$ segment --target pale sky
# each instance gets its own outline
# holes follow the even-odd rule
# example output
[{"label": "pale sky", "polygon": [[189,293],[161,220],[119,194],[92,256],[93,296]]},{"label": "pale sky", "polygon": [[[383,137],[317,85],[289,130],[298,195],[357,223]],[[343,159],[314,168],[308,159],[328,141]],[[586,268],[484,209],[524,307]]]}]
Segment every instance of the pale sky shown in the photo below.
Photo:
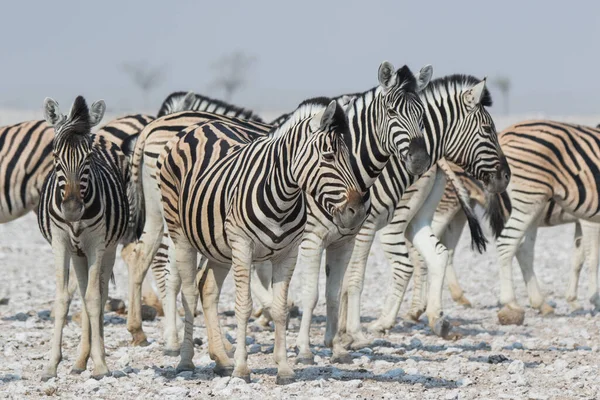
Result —
[{"label": "pale sky", "polygon": [[[453,73],[468,73],[481,77],[510,76],[512,83],[510,106],[514,113],[589,114],[600,113],[600,3],[592,0],[571,2],[552,0],[452,1],[393,1],[260,0],[194,1],[58,0],[33,2],[17,1],[3,2],[0,29],[3,78],[0,82],[0,106],[22,108],[41,108],[45,96],[55,97],[62,104],[70,103],[78,93],[92,101],[103,97],[110,109],[139,109],[143,107],[142,95],[120,68],[124,62],[142,62],[152,66],[166,65],[166,80],[149,96],[147,109],[154,112],[167,94],[176,90],[190,90],[220,98],[223,94],[209,88],[215,73],[210,66],[214,60],[235,50],[242,50],[258,59],[248,73],[248,84],[233,99],[233,103],[259,111],[292,109],[304,98],[367,90],[377,84],[377,68],[384,59],[399,67],[406,63],[415,73],[425,64],[433,64],[435,77]],[[495,101],[494,114],[502,112],[502,99],[496,88],[491,87]]]}]

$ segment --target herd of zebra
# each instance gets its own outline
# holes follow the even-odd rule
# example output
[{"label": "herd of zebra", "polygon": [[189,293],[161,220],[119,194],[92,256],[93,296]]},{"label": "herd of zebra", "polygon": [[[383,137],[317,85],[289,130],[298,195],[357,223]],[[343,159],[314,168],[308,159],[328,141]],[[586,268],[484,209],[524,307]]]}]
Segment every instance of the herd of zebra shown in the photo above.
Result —
[{"label": "herd of zebra", "polygon": [[[377,232],[392,270],[392,286],[380,317],[369,326],[370,332],[385,332],[394,326],[410,277],[415,274],[415,289],[409,317],[417,320],[424,312],[433,333],[445,337],[451,328],[442,311],[443,282],[447,276],[453,300],[469,306],[452,265],[452,255],[466,221],[470,228],[473,248],[484,252],[487,242],[472,207],[484,205],[496,242],[500,266],[500,324],[521,323],[525,315],[513,292],[511,262],[516,254],[526,282],[531,306],[545,314],[554,311],[542,295],[533,270],[533,248],[538,227],[576,222],[576,252],[566,298],[576,307],[578,275],[586,258],[592,267],[589,300],[600,309],[597,278],[600,208],[600,129],[548,121],[526,121],[498,133],[487,109],[493,102],[485,82],[467,74],[432,79],[432,66],[425,66],[415,76],[407,66],[396,70],[388,61],[380,64],[376,88],[333,98],[318,97],[303,101],[295,110],[267,123],[252,111],[190,92],[175,92],[165,100],[156,117],[139,114],[116,119],[92,133],[106,112],[103,100],[90,105],[79,95],[67,115],[60,112],[58,103],[48,97],[44,103],[44,121],[26,122],[0,129],[0,220],[5,223],[36,209],[42,234],[53,248],[56,273],[55,321],[50,357],[41,379],[55,378],[62,355],[62,332],[73,293],[79,287],[83,303],[81,345],[72,372],[83,372],[91,355],[94,365],[93,376],[98,379],[110,373],[105,361],[103,315],[118,245],[128,266],[129,292],[127,327],[136,346],[148,343],[141,324],[142,285],[149,268],[155,278],[165,315],[165,355],[180,356],[178,371],[194,370],[193,322],[199,295],[208,335],[209,352],[217,374],[250,379],[245,338],[254,300],[274,326],[274,354],[279,385],[294,381],[294,372],[288,361],[286,338],[289,284],[297,262],[302,266],[302,318],[297,343],[299,363],[314,363],[310,342],[310,326],[317,299],[322,256],[325,252],[327,316],[325,345],[333,348],[331,363],[352,362],[350,351],[370,345],[360,325],[360,305],[369,252]],[[233,269],[237,345],[231,359],[232,344],[222,333],[217,307],[222,284]],[[185,313],[183,343],[179,343],[176,301],[180,290]]]}]

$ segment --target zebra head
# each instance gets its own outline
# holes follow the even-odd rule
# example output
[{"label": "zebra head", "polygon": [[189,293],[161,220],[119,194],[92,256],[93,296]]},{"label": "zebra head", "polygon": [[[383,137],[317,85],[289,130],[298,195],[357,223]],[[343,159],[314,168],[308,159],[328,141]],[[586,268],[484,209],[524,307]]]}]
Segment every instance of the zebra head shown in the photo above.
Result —
[{"label": "zebra head", "polygon": [[90,163],[93,143],[91,133],[91,128],[100,122],[105,112],[105,103],[101,100],[93,103],[90,110],[82,96],[78,96],[75,100],[68,115],[64,115],[60,112],[58,103],[49,97],[44,100],[44,115],[47,123],[55,128],[55,136],[53,142],[54,169],[61,199],[61,211],[66,221],[75,222],[81,219],[85,211],[84,197],[90,180]]},{"label": "zebra head", "polygon": [[396,71],[391,63],[386,61],[382,63],[379,69],[379,80],[381,91],[381,96],[379,100],[378,131],[381,136],[379,141],[385,145],[388,154],[394,154],[404,161],[408,171],[413,175],[421,175],[429,169],[431,160],[423,134],[423,123],[424,107],[419,94],[428,84],[431,78],[433,70],[430,64],[421,69],[418,76],[414,76],[406,65]]},{"label": "zebra head", "polygon": [[499,143],[497,133],[494,122],[486,107],[492,104],[491,96],[486,86],[486,79],[480,81],[472,77],[457,76],[464,81],[466,80],[471,82],[467,87],[462,89],[459,95],[454,97],[458,100],[458,114],[462,115],[456,127],[456,135],[454,135],[454,143],[450,144],[450,158],[474,177],[482,182],[487,192],[496,193],[504,191],[509,183],[511,172],[506,158],[503,153]]},{"label": "zebra head", "polygon": [[369,197],[358,190],[359,186],[350,162],[350,154],[347,145],[349,130],[347,117],[342,107],[334,99],[324,109],[310,118],[309,125],[309,137],[301,154],[294,162],[293,170],[295,171],[297,181],[302,189],[313,198],[317,204],[333,217],[334,224],[343,229],[352,229],[358,227],[365,219],[370,206]]}]

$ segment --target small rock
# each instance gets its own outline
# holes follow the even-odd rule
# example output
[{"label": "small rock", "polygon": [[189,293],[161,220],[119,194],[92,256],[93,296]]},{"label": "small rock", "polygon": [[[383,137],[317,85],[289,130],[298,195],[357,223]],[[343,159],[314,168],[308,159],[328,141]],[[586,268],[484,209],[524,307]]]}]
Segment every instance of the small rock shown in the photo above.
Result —
[{"label": "small rock", "polygon": [[382,368],[386,368],[392,365],[393,364],[388,361],[379,359],[379,360],[374,361],[373,365],[377,368],[377,367]]},{"label": "small rock", "polygon": [[153,307],[146,305],[142,305],[141,315],[142,317],[142,321],[153,321],[156,319],[158,311]]},{"label": "small rock", "polygon": [[116,378],[121,378],[126,376],[126,373],[120,370],[116,370],[112,372],[112,376]]},{"label": "small rock", "polygon": [[363,385],[363,384],[362,380],[358,379],[352,379],[354,380],[344,381],[343,384],[344,388],[348,390],[361,388]]},{"label": "small rock", "polygon": [[422,341],[417,338],[412,338],[410,342],[410,346],[414,348],[418,348],[422,347]]},{"label": "small rock", "polygon": [[172,396],[176,398],[180,398],[185,396],[189,393],[189,389],[185,387],[177,386],[171,386],[173,387],[168,387],[161,390],[160,394],[163,395],[168,396]]},{"label": "small rock", "polygon": [[519,360],[514,360],[508,367],[508,372],[511,374],[519,374],[519,375],[523,374],[525,366],[524,365],[523,361]]},{"label": "small rock", "polygon": [[114,315],[110,316],[105,315],[104,318],[104,325],[121,325],[126,323],[125,319],[119,316]]},{"label": "small rock", "polygon": [[236,343],[235,339],[231,336],[229,332],[226,332],[225,335],[226,339],[232,344],[235,344]]},{"label": "small rock", "polygon": [[255,343],[255,338],[250,336],[246,336],[245,341],[246,345],[251,345]]},{"label": "small rock", "polygon": [[497,364],[502,363],[509,360],[508,359],[508,358],[501,354],[496,354],[498,355],[490,355],[488,358],[488,363],[493,364]]},{"label": "small rock", "polygon": [[9,303],[9,298],[7,297],[3,297],[5,298],[0,299],[0,305],[8,305]]},{"label": "small rock", "polygon": [[474,382],[470,379],[468,378],[461,378],[457,383],[457,385],[461,387],[465,387],[469,386]]},{"label": "small rock", "polygon": [[55,378],[51,378],[51,379],[42,385],[42,390],[47,396],[51,396],[55,394],[57,391],[57,386],[55,380]]},{"label": "small rock", "polygon": [[98,389],[100,385],[99,381],[96,380],[92,378],[88,379],[84,382],[84,387],[86,392],[94,391]]},{"label": "small rock", "polygon": [[49,310],[44,310],[37,313],[38,318],[45,321],[51,319],[51,311]]},{"label": "small rock", "polygon": [[201,338],[194,338],[193,343],[194,341],[194,345],[199,347],[202,346],[203,342]]},{"label": "small rock", "polygon": [[447,393],[444,398],[446,400],[453,400],[458,399],[458,392],[454,391],[450,391],[452,392]]},{"label": "small rock", "polygon": [[233,310],[227,310],[223,312],[223,315],[229,317],[234,317],[235,315],[235,311]]},{"label": "small rock", "polygon": [[121,368],[123,368],[129,365],[130,361],[130,358],[128,354],[126,353],[117,361],[117,365]]},{"label": "small rock", "polygon": [[273,353],[274,349],[274,345],[272,345],[268,346],[263,352],[266,354],[270,354]]},{"label": "small rock", "polygon": [[418,369],[416,368],[410,367],[412,368],[407,368],[405,371],[407,375],[418,375]]},{"label": "small rock", "polygon": [[363,348],[357,351],[364,354],[372,354],[373,352],[374,351],[370,348],[368,347],[364,347],[366,348]]},{"label": "small rock", "polygon": [[520,350],[524,349],[523,343],[522,345],[520,342],[515,342],[510,346],[514,349],[518,349]]},{"label": "small rock", "polygon": [[553,366],[555,370],[559,372],[567,368],[569,364],[566,360],[562,359],[558,359],[554,361]]},{"label": "small rock", "polygon": [[395,369],[393,369],[386,372],[387,373],[382,374],[382,376],[388,379],[396,379],[406,374],[404,370],[399,368]]},{"label": "small rock", "polygon": [[261,346],[258,344],[252,344],[249,348],[248,352],[249,354],[253,354],[260,353],[261,349]]},{"label": "small rock", "polygon": [[26,321],[29,317],[29,315],[25,313],[19,312],[14,317],[16,320],[21,321]]}]

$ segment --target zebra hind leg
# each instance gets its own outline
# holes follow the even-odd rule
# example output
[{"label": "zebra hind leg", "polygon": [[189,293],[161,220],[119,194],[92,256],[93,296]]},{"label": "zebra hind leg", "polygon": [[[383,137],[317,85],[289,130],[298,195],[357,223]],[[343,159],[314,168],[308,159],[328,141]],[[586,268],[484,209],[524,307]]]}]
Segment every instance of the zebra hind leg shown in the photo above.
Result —
[{"label": "zebra hind leg", "polygon": [[565,295],[566,299],[569,304],[572,311],[578,311],[584,309],[577,300],[578,285],[582,267],[585,260],[584,247],[582,235],[582,228],[580,222],[575,222],[574,244],[570,272],[570,278]]}]

